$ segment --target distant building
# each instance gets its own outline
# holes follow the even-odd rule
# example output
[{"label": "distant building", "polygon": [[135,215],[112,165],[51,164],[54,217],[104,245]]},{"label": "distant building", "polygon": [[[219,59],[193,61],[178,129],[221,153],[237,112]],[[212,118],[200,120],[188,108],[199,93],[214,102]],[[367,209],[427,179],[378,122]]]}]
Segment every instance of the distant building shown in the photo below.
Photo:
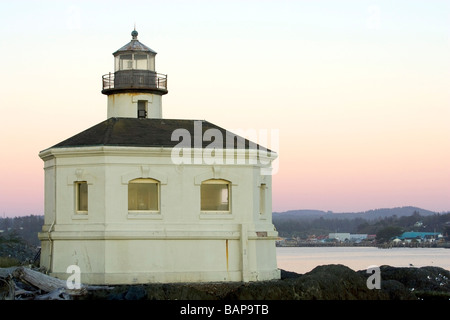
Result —
[{"label": "distant building", "polygon": [[359,242],[363,240],[365,240],[369,237],[368,236],[367,234],[350,234],[350,241]]},{"label": "distant building", "polygon": [[289,247],[298,246],[298,239],[294,238],[278,238],[280,239],[276,240],[276,245],[280,247]]},{"label": "distant building", "polygon": [[404,232],[402,235],[396,238],[397,239],[409,242],[413,240],[420,242],[432,242],[440,238],[442,238],[442,234],[441,233],[433,232]]},{"label": "distant building", "polygon": [[342,242],[346,241],[350,241],[350,233],[329,233],[328,239],[335,239]]},{"label": "distant building", "polygon": [[360,234],[342,233],[329,233],[328,238],[328,239],[343,242],[347,241],[354,242],[360,242],[364,240],[373,240],[373,237],[369,237],[369,235],[367,234]]}]

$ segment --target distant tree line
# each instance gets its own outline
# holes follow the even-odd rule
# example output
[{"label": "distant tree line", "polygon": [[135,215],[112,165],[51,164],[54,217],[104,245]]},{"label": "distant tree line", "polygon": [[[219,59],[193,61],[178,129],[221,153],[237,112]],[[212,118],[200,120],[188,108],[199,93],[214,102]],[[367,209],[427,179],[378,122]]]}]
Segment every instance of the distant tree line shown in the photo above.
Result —
[{"label": "distant tree line", "polygon": [[[362,218],[353,218],[349,219],[341,218],[312,218],[292,217],[280,219],[274,217],[273,222],[278,232],[281,237],[297,237],[301,239],[305,239],[312,235],[328,235],[329,233],[342,232],[365,234],[375,234],[379,242],[390,239],[407,231],[439,232],[446,236],[450,236],[450,213],[435,214],[423,216],[419,212],[415,211],[412,215],[398,217],[394,215],[373,220],[369,220]],[[34,246],[40,246],[40,242],[36,234],[41,231],[44,221],[44,217],[37,215],[28,215],[30,216],[0,218],[0,243],[6,241],[18,241],[18,239]]]},{"label": "distant tree line", "polygon": [[412,215],[397,217],[396,215],[372,220],[367,220],[363,218],[344,219],[340,218],[326,218],[322,217],[313,219],[297,218],[292,217],[281,219],[274,218],[273,222],[278,232],[281,237],[298,237],[305,240],[308,236],[315,235],[325,235],[336,232],[343,232],[362,234],[373,234],[377,235],[377,241],[382,242],[408,231],[439,232],[444,235],[450,235],[450,212],[442,214],[438,213],[433,215],[422,216],[419,212],[415,211]]},{"label": "distant tree line", "polygon": [[15,242],[20,241],[35,246],[40,246],[40,242],[36,234],[41,231],[44,221],[44,217],[37,215],[28,215],[30,216],[25,216],[10,218],[11,217],[0,218],[0,243],[9,242]]}]

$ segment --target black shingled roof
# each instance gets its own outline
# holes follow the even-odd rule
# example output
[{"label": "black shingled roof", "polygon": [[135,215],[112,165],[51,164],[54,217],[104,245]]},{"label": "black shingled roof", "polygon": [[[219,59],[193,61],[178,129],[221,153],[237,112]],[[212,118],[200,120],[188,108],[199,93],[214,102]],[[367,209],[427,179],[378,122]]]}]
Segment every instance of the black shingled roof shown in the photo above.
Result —
[{"label": "black shingled roof", "polygon": [[[228,139],[228,146],[227,143],[227,137],[237,136],[233,133],[204,120],[157,119],[129,118],[116,118],[112,117],[55,145],[50,148],[82,147],[91,146],[118,146],[141,147],[175,147],[180,143],[181,139],[172,141],[172,133],[177,129],[185,129],[191,134],[191,147],[194,147],[194,125],[195,121],[201,121],[202,125],[202,134],[209,129],[216,129],[221,132],[224,140],[222,144],[223,148],[239,148],[234,139]],[[245,149],[252,149],[269,150],[245,139]],[[204,141],[201,139],[203,148],[212,143],[212,141]]]}]

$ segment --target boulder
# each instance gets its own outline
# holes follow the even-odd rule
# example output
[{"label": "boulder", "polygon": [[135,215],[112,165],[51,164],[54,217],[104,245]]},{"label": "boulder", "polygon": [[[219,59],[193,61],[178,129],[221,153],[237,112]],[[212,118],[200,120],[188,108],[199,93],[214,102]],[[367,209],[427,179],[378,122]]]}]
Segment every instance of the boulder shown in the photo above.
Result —
[{"label": "boulder", "polygon": [[396,281],[402,284],[405,288],[405,290],[418,299],[436,300],[437,299],[450,300],[450,271],[439,267],[428,266],[419,268],[413,267],[394,267],[385,265],[380,267],[382,282],[382,289],[387,290],[387,288],[383,288],[383,283],[390,281]]}]

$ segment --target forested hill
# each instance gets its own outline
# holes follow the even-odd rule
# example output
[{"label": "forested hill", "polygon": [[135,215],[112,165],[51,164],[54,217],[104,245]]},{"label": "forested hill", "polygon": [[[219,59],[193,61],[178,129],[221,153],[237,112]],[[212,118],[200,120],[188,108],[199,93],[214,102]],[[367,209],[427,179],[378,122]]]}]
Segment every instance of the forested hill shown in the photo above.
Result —
[{"label": "forested hill", "polygon": [[334,232],[341,232],[367,234],[376,234],[384,229],[395,229],[398,234],[408,231],[440,232],[445,235],[450,233],[450,212],[446,213],[438,213],[414,207],[404,207],[400,208],[374,210],[358,213],[335,213],[313,210],[305,210],[291,211],[273,214],[273,222],[280,236],[285,237],[295,237],[306,238],[311,235],[327,235]]},{"label": "forested hill", "polygon": [[436,214],[438,213],[416,207],[408,206],[403,207],[377,209],[361,212],[349,212],[335,213],[331,211],[309,210],[293,210],[282,212],[273,212],[273,220],[290,219],[288,220],[297,219],[304,219],[309,220],[318,218],[331,219],[348,219],[361,218],[365,220],[374,220],[382,218],[396,216],[396,217],[409,216],[415,213],[419,213],[422,216],[427,216]]}]

